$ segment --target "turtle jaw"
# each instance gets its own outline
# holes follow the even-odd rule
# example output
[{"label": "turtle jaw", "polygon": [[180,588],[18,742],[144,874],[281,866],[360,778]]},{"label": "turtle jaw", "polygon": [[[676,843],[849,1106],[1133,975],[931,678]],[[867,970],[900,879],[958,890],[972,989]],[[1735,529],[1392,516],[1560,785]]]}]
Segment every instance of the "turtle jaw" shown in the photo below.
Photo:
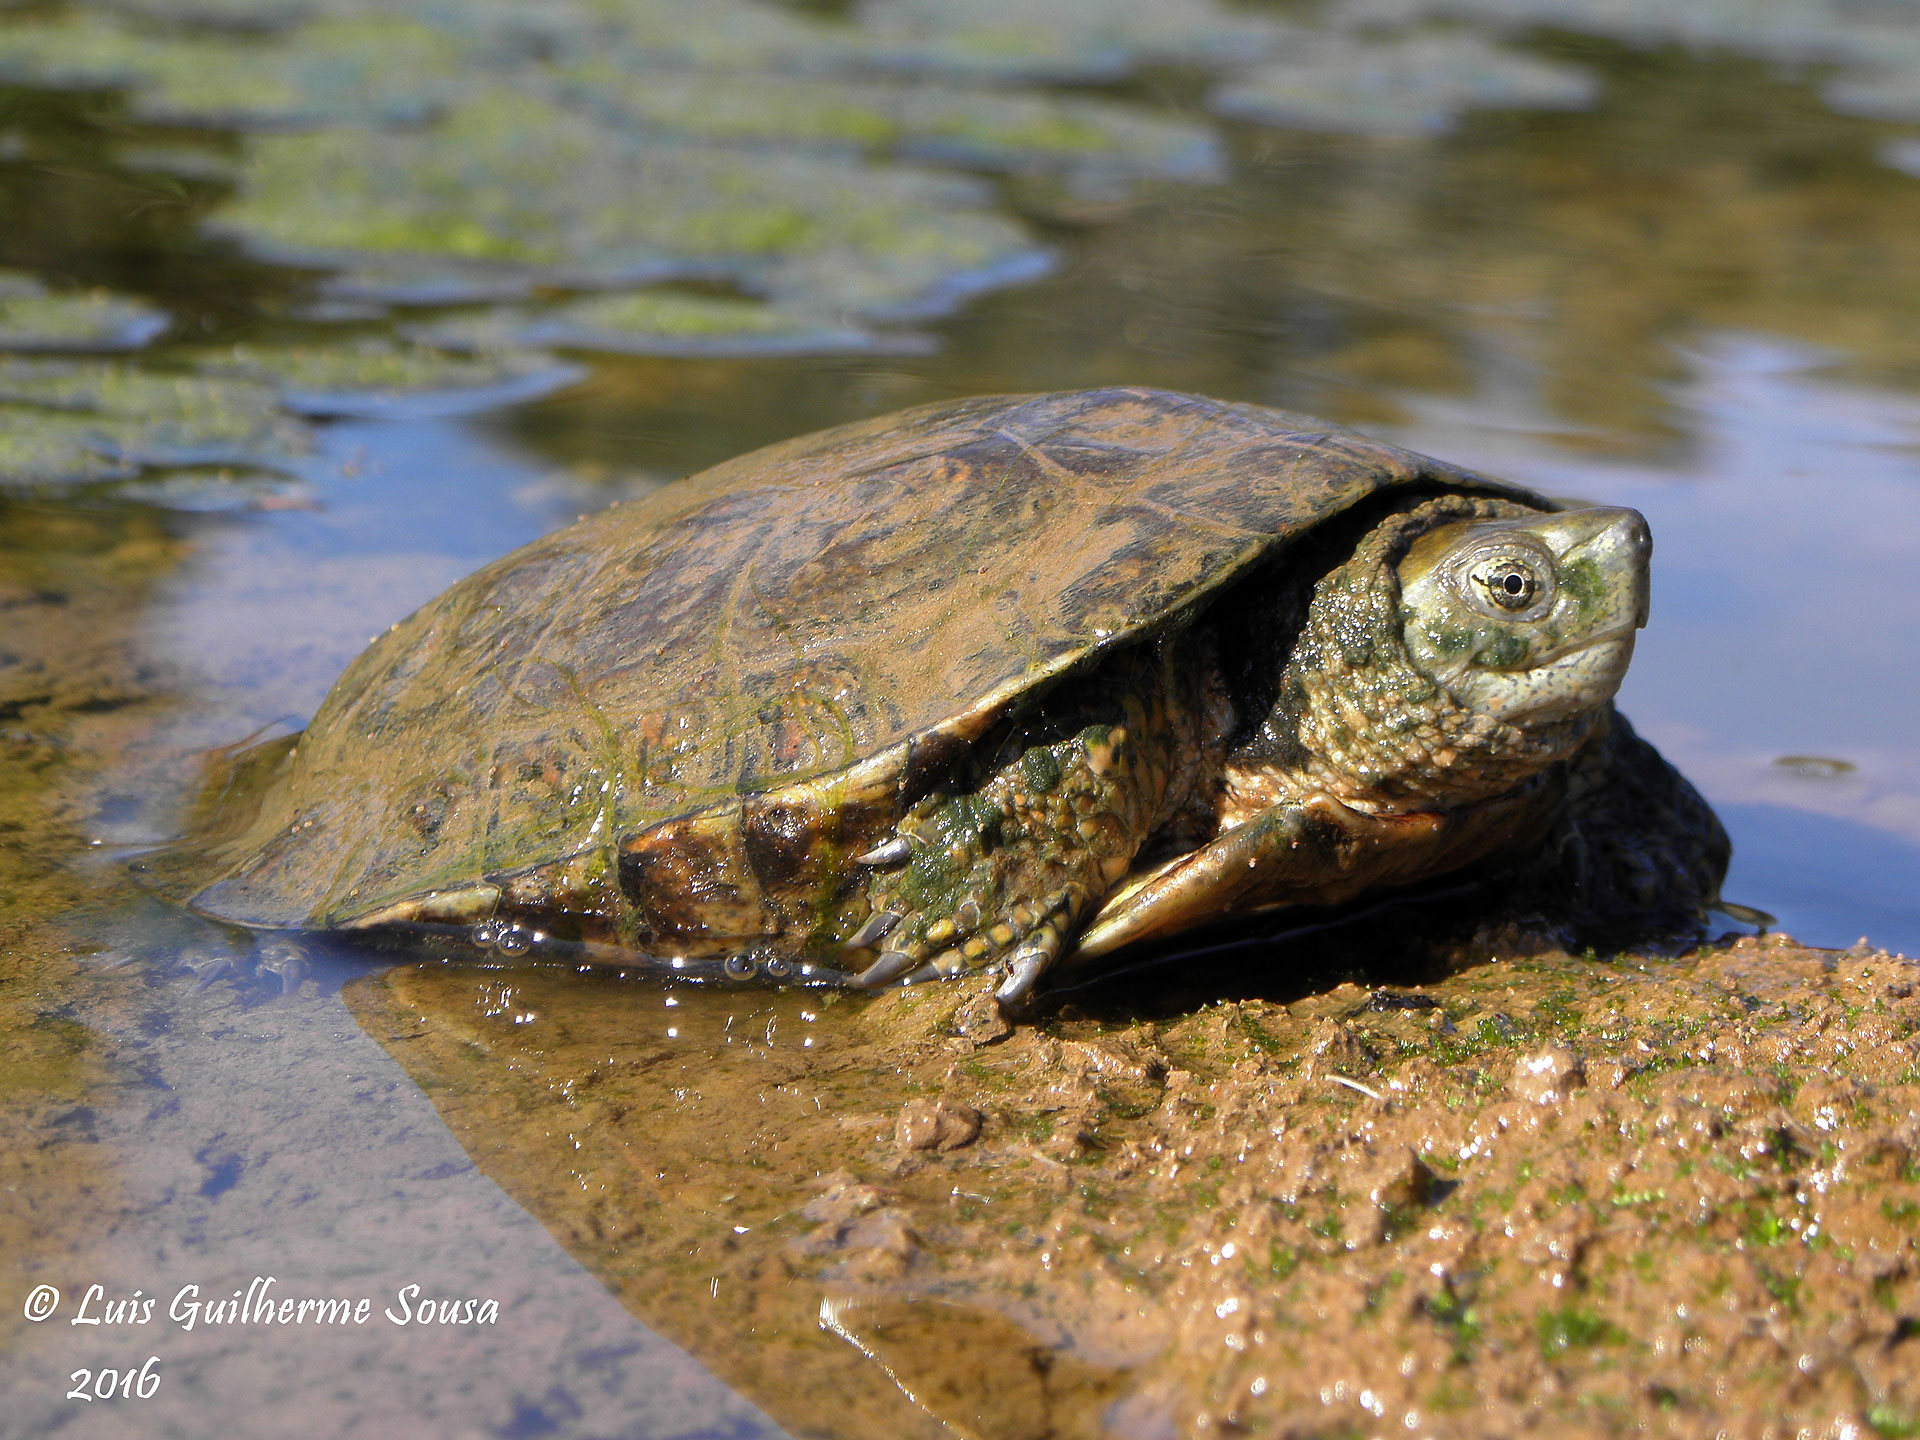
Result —
[{"label": "turtle jaw", "polygon": [[1487,687],[1489,692],[1478,708],[1501,721],[1534,730],[1594,714],[1617,694],[1634,652],[1635,632],[1629,630],[1601,637],[1560,653],[1544,665],[1501,680],[1507,683]]}]

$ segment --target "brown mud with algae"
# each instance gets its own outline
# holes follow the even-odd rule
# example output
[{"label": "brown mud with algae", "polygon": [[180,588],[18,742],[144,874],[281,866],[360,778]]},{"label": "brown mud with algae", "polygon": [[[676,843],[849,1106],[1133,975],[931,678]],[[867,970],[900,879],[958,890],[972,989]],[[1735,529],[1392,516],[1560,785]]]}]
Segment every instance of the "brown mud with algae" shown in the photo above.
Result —
[{"label": "brown mud with algae", "polygon": [[1391,988],[1325,980],[1214,999],[1166,976],[1089,991],[1010,1027],[978,985],[909,987],[874,999],[653,988],[555,971],[413,965],[350,986],[355,1014],[426,1091],[472,1157],[624,1301],[800,1436],[1512,1435],[1907,1435],[1920,1433],[1920,964],[1879,950],[1818,951],[1780,937],[1726,939],[1678,957],[1570,955],[1507,937]]}]

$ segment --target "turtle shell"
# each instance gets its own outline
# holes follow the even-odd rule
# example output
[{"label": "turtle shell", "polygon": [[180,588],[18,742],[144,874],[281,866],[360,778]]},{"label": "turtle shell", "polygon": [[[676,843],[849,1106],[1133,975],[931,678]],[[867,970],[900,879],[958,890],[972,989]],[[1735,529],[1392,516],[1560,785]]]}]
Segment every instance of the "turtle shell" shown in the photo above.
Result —
[{"label": "turtle shell", "polygon": [[[346,670],[303,735],[260,747],[206,804],[190,839],[146,862],[152,880],[210,916],[260,928],[331,929],[464,915],[447,897],[566,893],[613,918],[638,882],[681,895],[684,928],[701,929],[717,906],[750,913],[802,870],[794,851],[864,847],[1008,709],[1107,651],[1184,624],[1221,588],[1315,525],[1384,490],[1422,485],[1539,498],[1305,416],[1149,389],[1109,389],[932,404],[775,444],[579,521],[476,571],[376,640]],[[646,841],[698,833],[734,836],[732,861]]]}]

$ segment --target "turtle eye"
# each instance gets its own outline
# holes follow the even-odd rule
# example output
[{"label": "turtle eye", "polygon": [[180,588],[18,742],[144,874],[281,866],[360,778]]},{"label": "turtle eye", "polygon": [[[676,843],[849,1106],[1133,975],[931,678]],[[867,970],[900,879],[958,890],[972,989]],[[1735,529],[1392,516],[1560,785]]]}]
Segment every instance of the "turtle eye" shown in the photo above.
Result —
[{"label": "turtle eye", "polygon": [[1546,567],[1534,557],[1507,552],[1477,557],[1466,569],[1467,591],[1482,611],[1495,616],[1515,616],[1539,607],[1551,591],[1551,576]]},{"label": "turtle eye", "polygon": [[1517,611],[1526,607],[1538,589],[1537,582],[1530,568],[1517,564],[1509,564],[1498,568],[1495,573],[1484,578],[1483,582],[1493,603],[1505,609]]}]

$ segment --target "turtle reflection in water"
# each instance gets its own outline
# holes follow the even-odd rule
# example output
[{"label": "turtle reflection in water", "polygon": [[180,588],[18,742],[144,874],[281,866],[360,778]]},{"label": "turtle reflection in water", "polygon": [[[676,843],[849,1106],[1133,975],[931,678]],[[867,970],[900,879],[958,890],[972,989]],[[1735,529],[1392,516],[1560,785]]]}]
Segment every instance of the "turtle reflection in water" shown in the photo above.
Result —
[{"label": "turtle reflection in water", "polygon": [[513,951],[533,936],[564,956],[874,986],[991,970],[1003,1003],[1018,1003],[1063,955],[1078,964],[1224,916],[1349,898],[1478,864],[1522,862],[1558,887],[1567,914],[1609,921],[1693,921],[1716,896],[1728,845],[1706,805],[1611,709],[1647,607],[1649,532],[1633,510],[1575,509],[1296,414],[1129,389],[962,401],[920,408],[774,445],[558,531],[469,576],[381,637],[348,668],[304,733],[248,751],[203,803],[193,836],[144,862],[152,882],[214,918],[267,930],[462,932]]}]

